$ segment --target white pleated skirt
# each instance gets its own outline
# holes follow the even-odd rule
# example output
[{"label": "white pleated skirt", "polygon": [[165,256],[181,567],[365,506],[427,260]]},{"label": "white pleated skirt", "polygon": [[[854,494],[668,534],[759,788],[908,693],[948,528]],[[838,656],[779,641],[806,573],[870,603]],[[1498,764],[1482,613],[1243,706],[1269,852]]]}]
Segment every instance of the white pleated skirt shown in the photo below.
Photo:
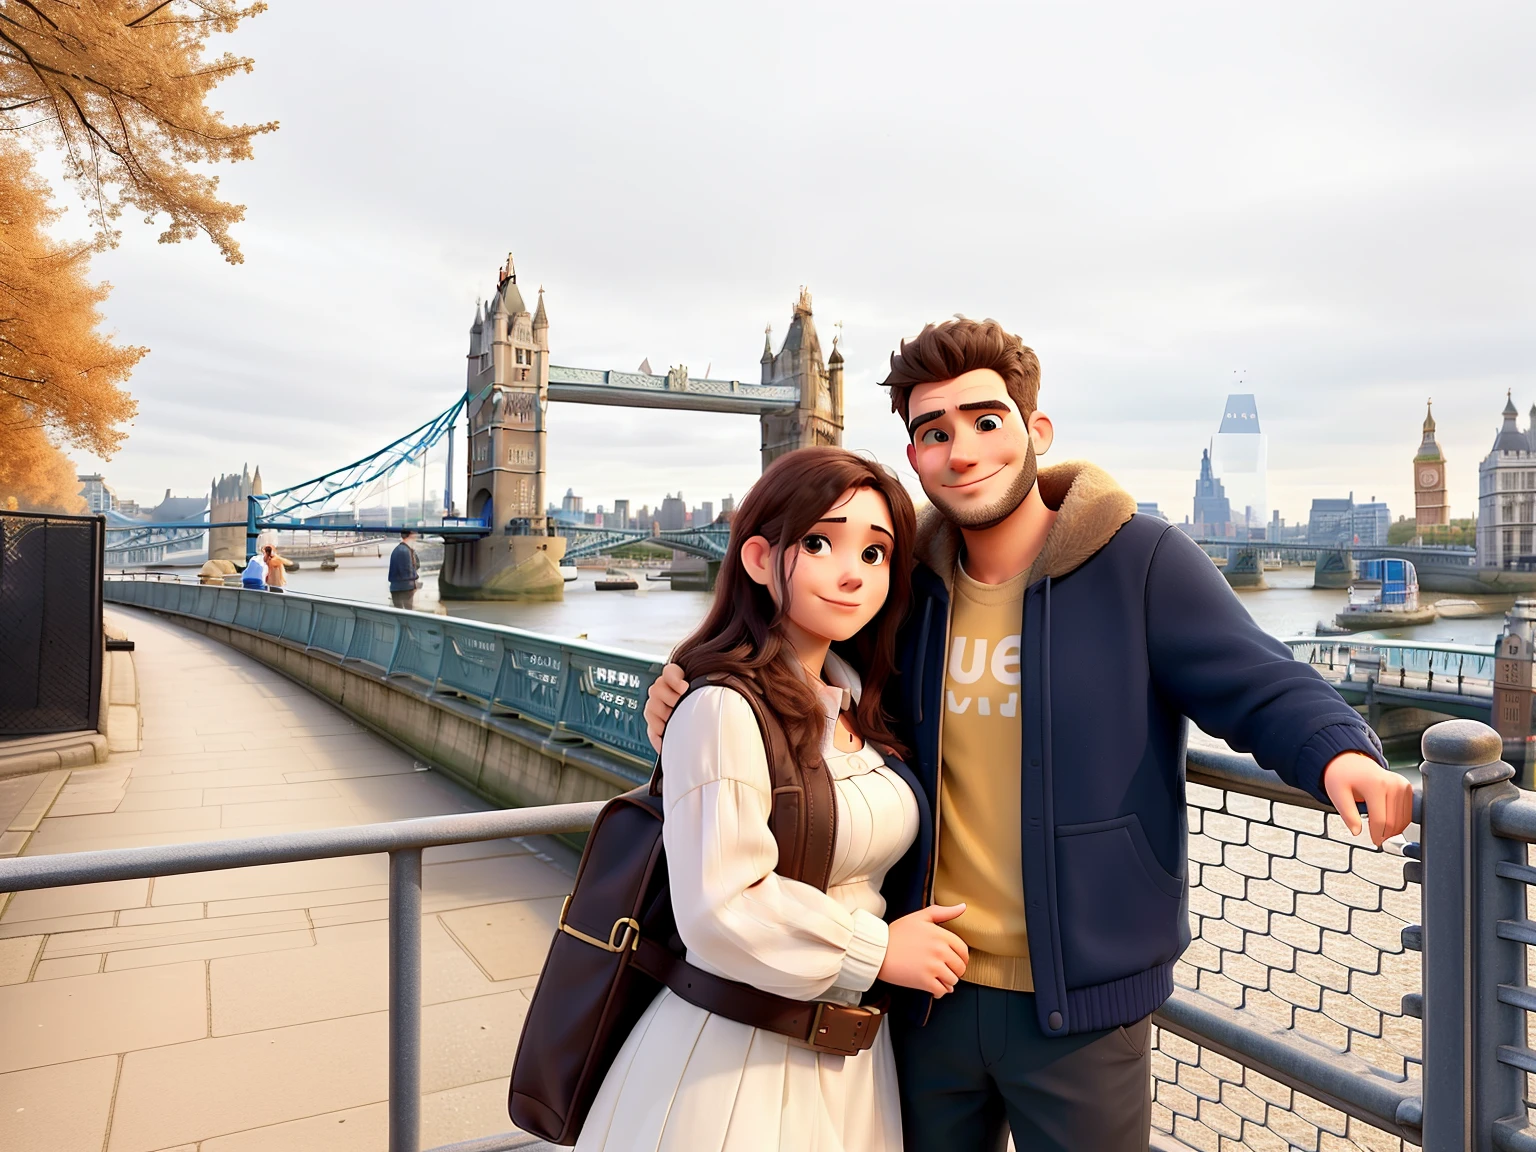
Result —
[{"label": "white pleated skirt", "polygon": [[852,1058],[823,1054],[790,1043],[786,1038],[708,1012],[663,989],[635,1026],[600,1088],[575,1148],[581,1152],[901,1152],[902,1138],[896,1075],[888,1028],[882,1026],[872,1047]]}]

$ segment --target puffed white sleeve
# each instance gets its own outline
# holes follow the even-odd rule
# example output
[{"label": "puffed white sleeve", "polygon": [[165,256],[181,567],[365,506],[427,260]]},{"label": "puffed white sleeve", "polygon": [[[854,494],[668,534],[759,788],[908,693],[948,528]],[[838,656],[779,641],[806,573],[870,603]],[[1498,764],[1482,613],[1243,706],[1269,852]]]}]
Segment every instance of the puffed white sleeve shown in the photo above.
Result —
[{"label": "puffed white sleeve", "polygon": [[816,887],[775,874],[777,847],[768,825],[772,787],[763,741],[750,705],[739,693],[711,685],[683,699],[668,723],[662,752],[665,843],[674,912],[680,934],[692,958],[722,975],[786,997],[805,1000],[828,998],[852,1001],[873,982],[884,959],[888,936],[885,921],[862,909],[850,910]]}]

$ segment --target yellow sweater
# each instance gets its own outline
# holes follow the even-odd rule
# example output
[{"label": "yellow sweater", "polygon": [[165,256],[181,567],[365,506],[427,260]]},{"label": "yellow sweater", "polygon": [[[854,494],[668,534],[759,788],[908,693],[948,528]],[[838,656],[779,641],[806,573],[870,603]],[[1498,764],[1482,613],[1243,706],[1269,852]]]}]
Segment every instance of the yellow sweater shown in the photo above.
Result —
[{"label": "yellow sweater", "polygon": [[948,924],[971,949],[965,980],[992,987],[1033,991],[1028,952],[1020,836],[1021,805],[1020,630],[1027,572],[1001,585],[985,585],[971,579],[957,563],[951,605],[950,648],[945,681],[945,706],[942,720],[938,850],[934,901],[945,906],[965,902],[968,911]]}]

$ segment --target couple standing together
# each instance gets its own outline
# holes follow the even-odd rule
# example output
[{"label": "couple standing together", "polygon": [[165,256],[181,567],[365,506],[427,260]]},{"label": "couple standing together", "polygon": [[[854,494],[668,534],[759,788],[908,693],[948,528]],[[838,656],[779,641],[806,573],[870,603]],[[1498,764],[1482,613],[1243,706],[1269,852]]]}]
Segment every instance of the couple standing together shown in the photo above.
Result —
[{"label": "couple standing together", "polygon": [[[647,716],[661,749],[665,847],[677,926],[691,964],[783,997],[850,1005],[893,995],[873,1044],[853,1057],[826,1054],[700,1008],[663,988],[634,1028],[604,1080],[578,1140],[579,1149],[758,1150],[1001,1150],[1011,1129],[1018,1151],[1146,1149],[1150,1125],[1149,1016],[1173,991],[1172,966],[1189,941],[1183,765],[1186,717],[1339,811],[1353,830],[1363,802],[1377,844],[1410,822],[1411,787],[1385,768],[1376,736],[1321,678],[1255,625],[1203,551],[1164,521],[1136,514],[1134,501],[1097,467],[1077,462],[1037,471],[1054,431],[1036,404],[1040,369],[1034,353],[993,321],[955,319],[904,342],[884,383],[911,437],[907,455],[931,504],[919,518],[901,485],[880,466],[837,448],[800,449],[768,468],[737,510],[712,609],[652,690]],[[724,670],[756,686],[798,750],[818,754],[835,783],[834,847],[826,890],[778,875],[770,774],[762,735],[746,698],[720,685],[682,693],[690,678]]]}]

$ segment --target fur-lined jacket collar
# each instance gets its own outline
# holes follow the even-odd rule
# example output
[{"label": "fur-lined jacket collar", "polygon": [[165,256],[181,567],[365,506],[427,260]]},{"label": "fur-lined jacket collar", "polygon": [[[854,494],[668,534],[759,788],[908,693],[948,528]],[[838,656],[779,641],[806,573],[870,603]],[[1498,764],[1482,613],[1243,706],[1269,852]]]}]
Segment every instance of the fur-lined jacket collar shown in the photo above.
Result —
[{"label": "fur-lined jacket collar", "polygon": [[[1136,512],[1135,500],[1104,471],[1084,461],[1069,461],[1040,471],[1037,480],[1044,503],[1059,513],[1025,582],[1029,583],[1046,576],[1057,578],[1074,570],[1102,548]],[[960,530],[930,503],[919,512],[915,552],[917,560],[931,568],[950,587],[962,542]]]}]

